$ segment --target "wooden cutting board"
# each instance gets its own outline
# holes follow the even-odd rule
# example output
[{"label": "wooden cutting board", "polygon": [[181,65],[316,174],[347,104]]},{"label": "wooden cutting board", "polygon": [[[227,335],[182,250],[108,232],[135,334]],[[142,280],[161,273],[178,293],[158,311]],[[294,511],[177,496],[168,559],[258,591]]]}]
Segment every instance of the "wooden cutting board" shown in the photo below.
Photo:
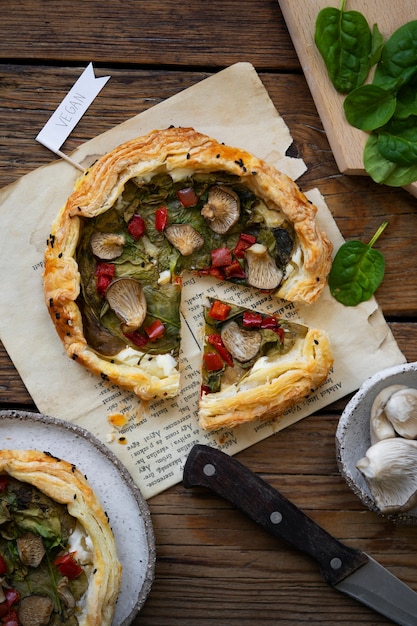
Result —
[{"label": "wooden cutting board", "polygon": [[[339,169],[343,174],[358,175],[366,175],[363,164],[363,150],[368,134],[350,126],[345,119],[343,107],[344,96],[337,93],[330,82],[323,60],[314,43],[315,21],[320,10],[329,6],[340,8],[340,0],[278,0],[282,12],[323,125]],[[405,0],[395,3],[389,0],[347,0],[345,10],[358,10],[366,17],[371,28],[375,22],[385,40],[399,27],[409,21],[417,18],[417,0]],[[417,182],[407,187],[408,191],[417,197]]]}]

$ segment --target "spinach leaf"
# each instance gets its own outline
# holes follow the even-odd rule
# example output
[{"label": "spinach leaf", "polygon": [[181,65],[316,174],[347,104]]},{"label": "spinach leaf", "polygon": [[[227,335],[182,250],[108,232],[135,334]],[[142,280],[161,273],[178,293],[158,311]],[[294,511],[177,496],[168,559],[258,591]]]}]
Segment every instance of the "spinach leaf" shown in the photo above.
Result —
[{"label": "spinach leaf", "polygon": [[384,158],[378,149],[378,136],[374,133],[369,136],[364,151],[364,165],[367,172],[374,181],[380,184],[384,184],[395,187],[400,186],[405,186],[417,180],[417,165],[411,166],[400,165]]},{"label": "spinach leaf", "polygon": [[403,25],[394,32],[385,44],[381,54],[380,60],[376,68],[373,83],[385,89],[390,89],[398,90],[401,86],[409,81],[417,73],[417,20],[413,20]]},{"label": "spinach leaf", "polygon": [[377,146],[379,151],[384,158],[401,165],[408,166],[417,165],[417,116],[411,116],[404,120],[393,119],[385,126],[378,131],[378,137]]},{"label": "spinach leaf", "polygon": [[364,85],[354,90],[345,98],[344,105],[343,104],[346,118],[351,125],[362,130],[371,131],[387,123],[393,115],[396,108],[396,98],[394,94],[379,87],[374,85]]},{"label": "spinach leaf", "polygon": [[341,10],[331,7],[324,8],[320,11],[316,21],[314,38],[317,47],[325,63],[330,78],[336,90],[341,93],[348,93],[357,87],[363,84],[370,70],[372,52],[376,52],[378,45],[372,51],[372,37],[370,29],[365,17],[357,11],[343,11],[346,0],[342,0]]},{"label": "spinach leaf", "polygon": [[384,38],[380,32],[377,24],[373,24],[372,37],[370,59],[370,66],[372,67],[379,62],[384,44]]},{"label": "spinach leaf", "polygon": [[412,115],[417,115],[417,83],[416,76],[414,76],[409,82],[399,89],[397,96],[397,104],[394,116],[398,119],[405,119]]},{"label": "spinach leaf", "polygon": [[[340,10],[330,7],[321,10],[317,16],[315,34],[315,42],[325,62],[331,81],[338,91],[348,94],[343,105],[346,118],[351,125],[371,134],[365,146],[363,157],[365,169],[374,181],[392,186],[405,186],[417,180],[417,20],[413,20],[399,27],[385,43],[377,25],[374,25],[371,34],[364,16],[354,11],[344,11],[346,0],[342,0]],[[363,85],[371,67],[376,64],[375,73],[371,84]],[[353,80],[350,74],[353,70],[357,72],[357,83]],[[407,120],[403,125],[400,120]]]},{"label": "spinach leaf", "polygon": [[385,261],[381,252],[372,247],[387,226],[385,221],[379,228],[368,245],[355,240],[344,243],[339,249],[334,259],[329,277],[329,286],[331,293],[335,299],[346,306],[354,306],[370,298],[381,283],[385,272]]}]

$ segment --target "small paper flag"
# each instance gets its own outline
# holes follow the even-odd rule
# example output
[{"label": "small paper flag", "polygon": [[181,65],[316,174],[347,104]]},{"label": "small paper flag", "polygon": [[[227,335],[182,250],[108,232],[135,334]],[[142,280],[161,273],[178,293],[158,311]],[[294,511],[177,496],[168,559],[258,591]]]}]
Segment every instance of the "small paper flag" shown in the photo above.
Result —
[{"label": "small paper flag", "polygon": [[95,77],[92,63],[90,63],[57,108],[46,124],[36,137],[37,141],[55,153],[64,156],[60,151],[62,145],[98,94],[110,78],[110,76],[98,78]]}]

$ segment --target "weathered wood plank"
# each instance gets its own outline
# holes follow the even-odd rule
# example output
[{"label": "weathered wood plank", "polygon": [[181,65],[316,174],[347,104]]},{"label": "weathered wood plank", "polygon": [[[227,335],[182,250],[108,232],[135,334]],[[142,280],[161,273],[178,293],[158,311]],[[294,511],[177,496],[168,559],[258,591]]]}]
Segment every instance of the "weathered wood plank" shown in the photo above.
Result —
[{"label": "weathered wood plank", "polygon": [[78,0],[69,3],[45,0],[19,0],[8,5],[7,11],[3,11],[0,29],[0,56],[4,59],[34,60],[40,62],[85,63],[93,60],[96,64],[160,65],[182,67],[223,67],[242,60],[252,62],[257,68],[274,68],[289,71],[300,67],[277,0],[214,0],[210,2],[195,0],[183,3],[172,0],[149,0],[145,2],[125,2],[114,0],[110,3],[85,2]]}]

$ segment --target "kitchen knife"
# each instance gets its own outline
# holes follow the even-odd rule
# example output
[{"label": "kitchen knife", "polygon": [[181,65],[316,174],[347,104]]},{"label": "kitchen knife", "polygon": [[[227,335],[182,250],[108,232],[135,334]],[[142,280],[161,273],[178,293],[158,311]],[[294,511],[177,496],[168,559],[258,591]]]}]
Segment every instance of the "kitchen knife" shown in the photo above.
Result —
[{"label": "kitchen knife", "polygon": [[364,552],[346,546],[333,537],[265,481],[235,459],[215,448],[198,444],[191,449],[184,468],[183,481],[185,487],[202,486],[208,488],[229,501],[265,529],[316,560],[327,583],[394,621],[402,626],[417,626],[417,593],[397,578]]}]

